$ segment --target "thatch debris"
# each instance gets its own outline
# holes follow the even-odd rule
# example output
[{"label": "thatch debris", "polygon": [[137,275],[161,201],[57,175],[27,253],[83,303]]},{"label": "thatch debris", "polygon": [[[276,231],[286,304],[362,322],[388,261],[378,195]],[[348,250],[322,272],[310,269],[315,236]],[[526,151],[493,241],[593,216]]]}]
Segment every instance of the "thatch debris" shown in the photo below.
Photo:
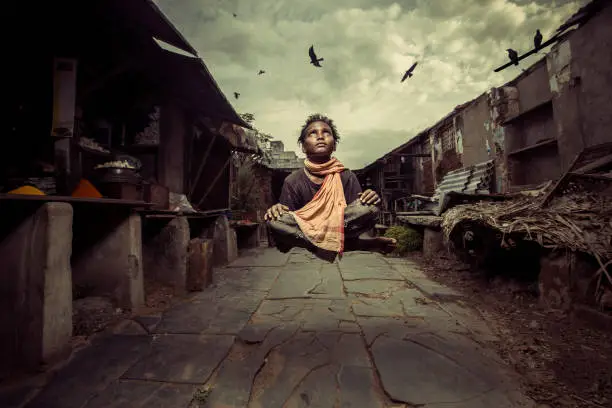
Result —
[{"label": "thatch debris", "polygon": [[[537,242],[543,248],[563,248],[573,251],[585,252],[595,257],[600,264],[598,290],[602,282],[602,276],[606,276],[611,285],[612,281],[607,268],[612,262],[612,203],[612,182],[603,180],[595,181],[574,180],[568,183],[564,191],[558,191],[551,199],[550,186],[542,190],[528,194],[518,194],[511,200],[500,202],[482,202],[457,206],[450,209],[443,214],[442,228],[446,239],[449,239],[453,230],[464,223],[477,224],[502,232],[502,246],[510,235]],[[598,183],[599,188],[595,188],[591,185],[585,187],[585,183]],[[542,206],[542,199],[549,200],[547,206]]]}]

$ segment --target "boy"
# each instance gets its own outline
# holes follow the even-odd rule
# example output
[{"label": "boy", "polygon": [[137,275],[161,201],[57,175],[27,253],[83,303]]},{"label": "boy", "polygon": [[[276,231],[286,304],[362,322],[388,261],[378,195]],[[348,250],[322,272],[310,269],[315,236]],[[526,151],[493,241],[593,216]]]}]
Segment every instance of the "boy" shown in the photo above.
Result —
[{"label": "boy", "polygon": [[370,189],[363,191],[355,174],[343,166],[332,154],[336,149],[340,138],[332,119],[318,114],[309,116],[301,131],[298,141],[306,155],[305,167],[290,174],[284,182],[279,202],[266,211],[265,218],[279,250],[286,253],[293,247],[305,248],[321,258],[333,262],[337,256],[346,251],[364,250],[388,253],[395,248],[396,242],[394,238],[378,237],[368,237],[365,233],[373,228],[378,217],[381,200],[377,193]]}]

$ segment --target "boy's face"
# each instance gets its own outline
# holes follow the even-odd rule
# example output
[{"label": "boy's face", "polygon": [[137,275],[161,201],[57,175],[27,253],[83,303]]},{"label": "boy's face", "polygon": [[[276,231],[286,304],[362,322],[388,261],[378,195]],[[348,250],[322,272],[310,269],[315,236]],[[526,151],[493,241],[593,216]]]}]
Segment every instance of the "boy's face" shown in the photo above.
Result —
[{"label": "boy's face", "polygon": [[330,126],[323,122],[318,121],[312,123],[307,127],[305,136],[302,147],[305,154],[310,157],[329,157],[335,149],[335,141]]}]

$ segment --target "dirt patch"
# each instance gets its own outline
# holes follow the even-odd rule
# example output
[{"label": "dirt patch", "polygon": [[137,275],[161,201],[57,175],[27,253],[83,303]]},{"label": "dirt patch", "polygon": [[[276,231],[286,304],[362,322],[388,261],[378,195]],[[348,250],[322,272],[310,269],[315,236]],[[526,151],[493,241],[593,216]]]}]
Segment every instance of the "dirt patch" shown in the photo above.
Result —
[{"label": "dirt patch", "polygon": [[90,336],[133,316],[160,313],[168,309],[182,299],[182,297],[177,296],[172,287],[153,281],[145,281],[145,306],[133,311],[127,311],[114,307],[112,303],[109,299],[101,297],[87,297],[73,301],[73,332],[72,345],[74,349],[79,348],[87,344]]},{"label": "dirt patch", "polygon": [[469,267],[450,256],[425,261],[421,255],[410,255],[412,259],[419,263],[426,275],[436,281],[463,292],[469,300],[468,304],[478,310],[501,340],[491,343],[506,363],[514,368],[521,376],[528,395],[543,406],[580,408],[595,407],[612,407],[612,344],[609,332],[600,331],[570,317],[564,312],[546,310],[538,304],[537,285],[533,283],[520,283],[500,278],[486,278],[484,274],[471,271]]}]

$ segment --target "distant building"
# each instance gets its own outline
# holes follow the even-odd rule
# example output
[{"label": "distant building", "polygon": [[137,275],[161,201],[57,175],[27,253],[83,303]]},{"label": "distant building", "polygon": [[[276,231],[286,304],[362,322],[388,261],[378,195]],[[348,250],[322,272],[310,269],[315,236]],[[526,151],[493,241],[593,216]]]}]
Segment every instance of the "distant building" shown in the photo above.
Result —
[{"label": "distant building", "polygon": [[269,141],[270,146],[267,152],[270,158],[270,162],[268,165],[270,168],[287,171],[291,171],[302,168],[304,165],[304,159],[298,157],[295,151],[285,151],[283,142],[278,140],[274,141]]}]

